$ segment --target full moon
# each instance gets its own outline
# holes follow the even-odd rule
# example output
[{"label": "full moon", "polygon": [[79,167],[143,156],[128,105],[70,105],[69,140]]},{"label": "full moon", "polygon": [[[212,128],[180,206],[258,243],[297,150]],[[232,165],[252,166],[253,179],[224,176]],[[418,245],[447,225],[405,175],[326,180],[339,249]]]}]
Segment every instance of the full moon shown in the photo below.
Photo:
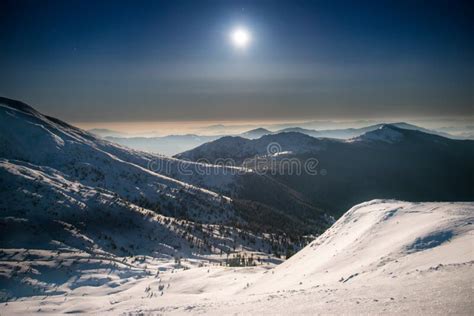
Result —
[{"label": "full moon", "polygon": [[234,46],[242,49],[247,47],[250,42],[251,38],[249,31],[244,28],[239,27],[239,28],[234,29],[231,34],[231,40]]}]

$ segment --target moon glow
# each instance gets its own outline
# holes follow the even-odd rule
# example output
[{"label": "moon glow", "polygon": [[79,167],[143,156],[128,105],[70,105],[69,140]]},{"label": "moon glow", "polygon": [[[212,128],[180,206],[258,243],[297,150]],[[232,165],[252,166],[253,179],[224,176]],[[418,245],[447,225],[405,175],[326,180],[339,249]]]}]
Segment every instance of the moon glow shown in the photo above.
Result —
[{"label": "moon glow", "polygon": [[250,32],[246,29],[242,27],[241,27],[234,29],[231,33],[231,40],[233,45],[237,48],[242,49],[246,48],[249,44],[251,40],[251,36]]}]

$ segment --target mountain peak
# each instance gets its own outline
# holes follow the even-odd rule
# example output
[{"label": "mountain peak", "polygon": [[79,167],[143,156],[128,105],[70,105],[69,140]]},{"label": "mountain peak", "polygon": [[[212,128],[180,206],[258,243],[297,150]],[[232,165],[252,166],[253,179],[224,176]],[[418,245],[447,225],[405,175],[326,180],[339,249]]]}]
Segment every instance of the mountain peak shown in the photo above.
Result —
[{"label": "mountain peak", "polygon": [[246,132],[247,133],[257,132],[261,132],[270,133],[270,131],[264,128],[260,128],[262,127],[254,129],[253,129]]},{"label": "mountain peak", "polygon": [[251,138],[251,139],[255,138],[259,138],[265,135],[269,134],[273,133],[272,132],[264,128],[256,128],[240,134],[240,136],[247,138]]},{"label": "mountain peak", "polygon": [[354,141],[376,141],[388,143],[396,143],[402,140],[404,136],[404,132],[403,129],[391,124],[382,124],[378,129],[371,131],[367,132],[360,136],[352,139]]}]

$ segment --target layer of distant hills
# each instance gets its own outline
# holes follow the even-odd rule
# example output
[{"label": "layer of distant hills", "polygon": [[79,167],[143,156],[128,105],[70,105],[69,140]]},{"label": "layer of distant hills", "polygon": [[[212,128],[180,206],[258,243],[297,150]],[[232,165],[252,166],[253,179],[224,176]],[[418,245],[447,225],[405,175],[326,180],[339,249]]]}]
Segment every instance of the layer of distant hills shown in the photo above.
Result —
[{"label": "layer of distant hills", "polygon": [[[317,138],[295,131],[268,134],[257,139],[230,136],[221,138],[175,156],[176,158],[194,161],[206,161],[212,164],[221,161],[233,161],[238,166],[261,169],[266,156],[273,155],[263,167],[282,170],[282,164],[299,162],[302,167],[308,159],[316,160],[318,175],[301,172],[266,172],[270,177],[296,191],[316,206],[333,215],[338,215],[352,205],[375,198],[392,198],[414,201],[469,201],[474,197],[474,141],[451,139],[403,123],[367,127],[362,135],[345,140],[330,138]],[[270,147],[276,144],[280,153],[268,152]],[[346,132],[356,134],[353,129]]]},{"label": "layer of distant hills", "polygon": [[[226,136],[237,136],[250,139],[254,139],[259,138],[265,135],[276,134],[287,132],[297,132],[308,135],[313,137],[324,138],[349,139],[377,129],[384,124],[380,123],[370,125],[365,127],[355,128],[328,129],[318,130],[299,127],[287,127],[273,131],[263,128],[256,128],[240,134],[196,135],[198,134],[172,135],[156,137],[141,137],[126,135],[117,131],[106,129],[95,129],[89,130],[89,132],[114,142],[134,149],[171,156],[186,151],[203,144],[220,138]],[[417,130],[450,138],[464,138],[461,136],[455,136],[443,131],[431,130],[403,122],[391,123],[391,125],[402,128],[407,129]],[[467,139],[470,135],[465,135]]]}]

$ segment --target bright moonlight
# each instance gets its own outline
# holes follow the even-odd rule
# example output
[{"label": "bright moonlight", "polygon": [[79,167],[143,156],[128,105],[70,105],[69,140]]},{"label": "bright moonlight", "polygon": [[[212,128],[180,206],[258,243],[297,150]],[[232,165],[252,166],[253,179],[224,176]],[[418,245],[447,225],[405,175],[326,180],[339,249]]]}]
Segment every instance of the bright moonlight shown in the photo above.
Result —
[{"label": "bright moonlight", "polygon": [[249,44],[251,40],[251,35],[249,31],[247,29],[243,28],[237,28],[233,30],[231,34],[231,38],[232,44],[236,47],[241,49],[246,48]]}]

